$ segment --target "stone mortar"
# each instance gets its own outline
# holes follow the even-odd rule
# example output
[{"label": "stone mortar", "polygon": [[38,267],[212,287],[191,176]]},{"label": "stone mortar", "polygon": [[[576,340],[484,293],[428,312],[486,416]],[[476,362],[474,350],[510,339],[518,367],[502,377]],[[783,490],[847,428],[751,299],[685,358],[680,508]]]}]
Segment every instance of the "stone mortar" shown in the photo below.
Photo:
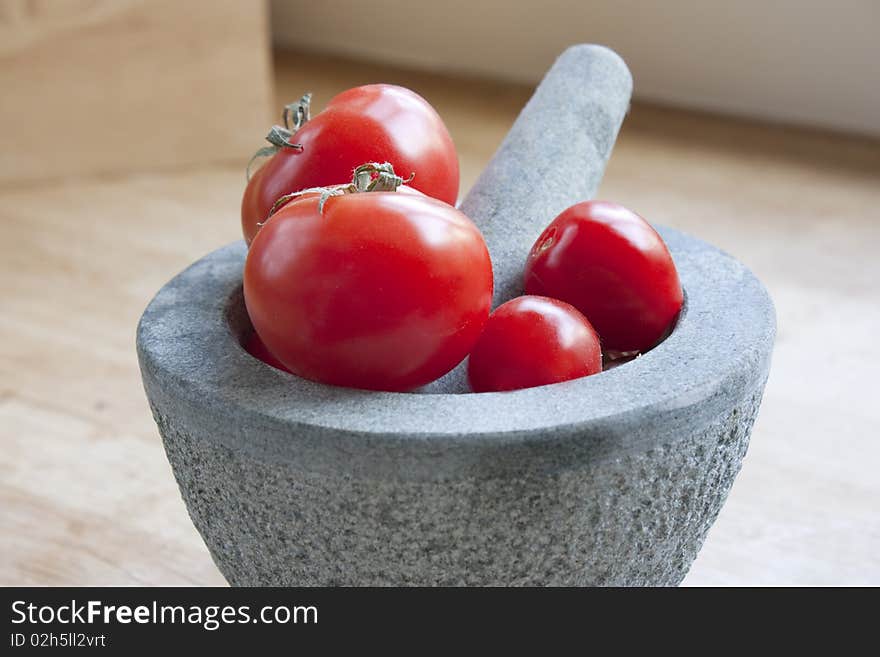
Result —
[{"label": "stone mortar", "polygon": [[[240,293],[244,243],[231,244],[201,259],[162,288],[146,310],[138,327],[137,346],[145,389],[188,511],[222,574],[234,585],[672,585],[682,581],[740,468],[769,369],[776,322],[771,300],[758,280],[741,264],[712,246],[673,230],[660,227],[677,265],[686,295],[685,307],[671,336],[643,357],[598,375],[555,385],[505,393],[437,394],[379,393],[323,386],[273,369],[250,357],[240,345],[250,328]],[[560,57],[619,59],[607,50],[579,46]],[[486,207],[468,197],[464,204],[480,224]],[[506,169],[498,160],[512,156],[502,148],[487,173]]]}]

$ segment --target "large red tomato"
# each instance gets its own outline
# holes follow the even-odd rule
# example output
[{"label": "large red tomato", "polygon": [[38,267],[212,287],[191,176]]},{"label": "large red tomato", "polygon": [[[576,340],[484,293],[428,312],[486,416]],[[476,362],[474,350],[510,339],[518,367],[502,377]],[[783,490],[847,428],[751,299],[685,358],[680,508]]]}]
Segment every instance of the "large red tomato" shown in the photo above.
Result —
[{"label": "large red tomato", "polygon": [[468,377],[471,388],[476,392],[506,391],[555,383],[599,373],[602,369],[602,355],[598,336],[588,320],[571,305],[554,299],[537,296],[520,296],[499,306],[490,316],[483,333],[472,350],[468,363]]},{"label": "large red tomato", "polygon": [[643,352],[655,345],[675,321],[683,303],[683,294],[676,269],[666,245],[656,231],[639,215],[617,204],[599,201],[587,201],[575,205],[564,211],[545,229],[532,248],[525,267],[525,290],[527,294],[544,295],[568,302],[582,312],[597,330],[605,350],[621,352]]},{"label": "large red tomato", "polygon": [[488,251],[479,230],[464,214],[442,202],[420,194],[381,191],[349,194],[327,198],[321,210],[317,195],[307,195],[286,204],[266,222],[251,244],[244,269],[244,294],[248,312],[258,334],[271,352],[295,374],[324,383],[368,389],[403,391],[423,385],[445,374],[465,357],[481,333],[489,313],[492,294],[492,273]]},{"label": "large red tomato", "polygon": [[306,121],[307,109],[302,112],[304,122],[287,140],[298,147],[284,146],[255,173],[248,183],[242,200],[241,217],[245,240],[250,243],[275,202],[281,196],[309,188],[326,186],[349,180],[354,168],[365,162],[389,162],[404,179],[414,174],[411,187],[451,205],[456,203],[459,187],[459,164],[453,142],[440,116],[422,97],[403,87],[385,84],[374,84],[351,89],[335,96],[321,113]]}]

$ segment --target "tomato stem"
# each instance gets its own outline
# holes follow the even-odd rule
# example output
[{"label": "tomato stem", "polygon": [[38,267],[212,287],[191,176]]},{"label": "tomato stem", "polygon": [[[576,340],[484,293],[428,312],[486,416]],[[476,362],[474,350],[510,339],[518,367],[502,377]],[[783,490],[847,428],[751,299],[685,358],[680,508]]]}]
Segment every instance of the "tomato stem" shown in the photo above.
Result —
[{"label": "tomato stem", "polygon": [[265,139],[270,143],[270,146],[260,148],[249,161],[246,170],[246,179],[251,180],[253,163],[260,158],[273,156],[283,148],[291,148],[299,151],[303,150],[303,145],[291,141],[296,132],[310,120],[310,105],[312,93],[305,93],[297,102],[286,105],[282,112],[282,125],[273,125]]},{"label": "tomato stem", "polygon": [[310,104],[312,96],[312,92],[306,92],[297,103],[292,103],[285,106],[282,113],[282,120],[286,128],[294,133],[300,129],[304,124],[310,120]]},{"label": "tomato stem", "polygon": [[413,172],[408,179],[404,179],[395,173],[393,167],[390,163],[366,163],[359,166],[354,169],[351,183],[320,187],[310,188],[284,195],[277,199],[270,210],[266,220],[259,225],[263,224],[283,206],[289,202],[304,195],[316,193],[320,195],[318,207],[319,213],[323,213],[324,205],[329,198],[346,194],[376,192],[396,192],[399,186],[410,182],[416,176]]},{"label": "tomato stem", "polygon": [[355,187],[354,191],[359,192],[388,191],[395,192],[400,185],[407,184],[414,179],[416,173],[411,173],[410,178],[404,179],[396,174],[391,164],[387,162],[383,163],[377,163],[373,162],[360,165],[354,170],[351,184]]}]

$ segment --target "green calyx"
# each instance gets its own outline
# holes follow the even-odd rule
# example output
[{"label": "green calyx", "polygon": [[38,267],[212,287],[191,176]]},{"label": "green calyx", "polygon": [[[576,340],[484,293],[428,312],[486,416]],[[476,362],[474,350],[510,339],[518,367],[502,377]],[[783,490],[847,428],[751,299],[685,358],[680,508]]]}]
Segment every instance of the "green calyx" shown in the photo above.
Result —
[{"label": "green calyx", "polygon": [[290,148],[301,151],[304,147],[300,144],[292,142],[293,135],[310,120],[310,105],[312,93],[305,93],[298,102],[285,105],[282,114],[282,125],[274,125],[267,134],[266,139],[270,145],[259,149],[248,163],[246,170],[247,181],[251,179],[253,163],[257,160],[264,157],[271,157],[283,148]]},{"label": "green calyx", "polygon": [[323,213],[324,206],[329,198],[349,194],[375,192],[396,192],[399,186],[410,182],[415,177],[414,173],[407,179],[398,176],[389,162],[383,163],[366,163],[354,169],[351,183],[320,187],[310,188],[282,196],[275,202],[270,210],[267,220],[284,205],[293,200],[308,194],[316,193],[320,194],[318,206],[319,213]]}]

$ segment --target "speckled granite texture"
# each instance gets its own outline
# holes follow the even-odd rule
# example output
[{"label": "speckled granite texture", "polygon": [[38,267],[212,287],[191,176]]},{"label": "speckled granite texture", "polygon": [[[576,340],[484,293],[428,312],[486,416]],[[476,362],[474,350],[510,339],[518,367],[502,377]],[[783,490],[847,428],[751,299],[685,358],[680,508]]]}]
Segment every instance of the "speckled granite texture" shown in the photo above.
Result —
[{"label": "speckled granite texture", "polygon": [[174,472],[184,473],[182,491],[193,521],[207,539],[215,562],[232,585],[323,585],[676,585],[684,578],[739,469],[760,399],[756,394],[735,407],[725,418],[691,435],[605,461],[588,463],[567,471],[485,479],[473,476],[459,481],[395,482],[315,475],[282,471],[264,462],[188,435],[155,411]]},{"label": "speckled granite texture", "polygon": [[[323,386],[273,369],[250,357],[239,344],[250,329],[240,293],[245,244],[232,244],[204,257],[163,287],[145,311],[138,328],[137,345],[145,389],[188,510],[220,570],[231,583],[240,585],[493,584],[677,584],[686,573],[738,473],[768,373],[775,330],[774,306],[760,282],[740,263],[708,244],[668,228],[658,227],[676,262],[685,292],[685,305],[674,331],[664,342],[640,358],[599,375],[555,385],[504,393],[458,394],[433,389],[436,394],[379,393]],[[607,50],[577,47],[562,58],[620,60]],[[497,198],[470,206],[476,222],[497,211]],[[567,76],[605,65],[585,63],[560,69]],[[510,158],[515,151],[503,149],[495,158]],[[494,160],[489,171],[506,169]]]}]

